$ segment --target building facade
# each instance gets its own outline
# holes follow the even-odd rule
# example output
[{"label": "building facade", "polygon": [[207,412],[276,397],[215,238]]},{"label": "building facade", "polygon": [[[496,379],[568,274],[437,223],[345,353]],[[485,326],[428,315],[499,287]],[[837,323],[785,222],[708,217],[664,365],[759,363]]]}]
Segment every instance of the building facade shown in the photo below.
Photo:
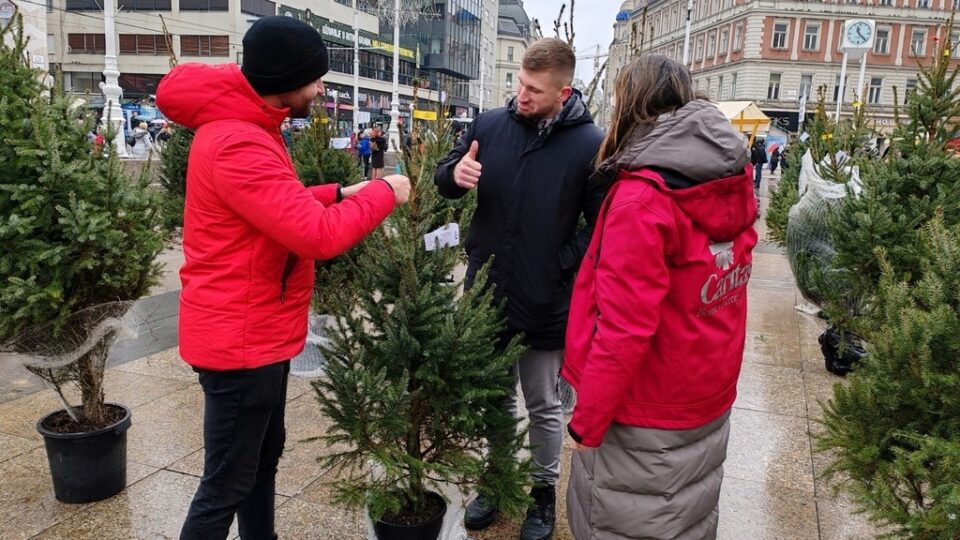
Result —
[{"label": "building facade", "polygon": [[497,47],[495,85],[490,90],[497,96],[498,106],[505,104],[516,94],[517,80],[523,56],[527,48],[533,40],[530,18],[525,11],[522,0],[500,0],[497,37]]},{"label": "building facade", "polygon": [[[27,55],[31,67],[48,71],[49,67],[47,28],[48,10],[42,3],[28,2],[20,0],[0,0],[0,28],[12,23],[14,15],[18,13],[22,16],[24,36],[27,40]],[[10,41],[13,37],[7,33],[5,39]]]},{"label": "building facade", "polygon": [[482,0],[482,8],[481,39],[479,59],[479,69],[484,75],[472,81],[470,102],[478,105],[482,102],[484,110],[497,106],[497,100],[494,92],[497,51],[497,31],[499,4],[499,0]]},{"label": "building facade", "polygon": [[[116,17],[120,79],[125,101],[148,101],[160,80],[170,69],[168,45],[180,61],[209,63],[242,62],[242,37],[253,22],[263,16],[279,14],[303,20],[321,31],[330,52],[330,72],[323,78],[327,89],[326,109],[337,117],[339,131],[346,133],[351,129],[353,116],[353,0],[285,0],[281,3],[265,0],[117,0],[121,8]],[[63,71],[63,87],[69,92],[89,96],[96,106],[99,100],[105,39],[101,4],[96,0],[50,0],[47,9],[46,40],[50,65]],[[388,125],[392,91],[393,57],[392,28],[384,32],[380,20],[373,14],[361,10],[358,15],[359,41],[359,109],[365,124]],[[435,78],[430,72],[418,73],[416,41],[407,40],[401,43],[399,67],[401,118],[409,118],[413,78],[419,75],[424,82],[417,96],[421,102],[438,102],[441,94]],[[164,23],[172,40],[167,44],[163,30]]]},{"label": "building facade", "polygon": [[[833,111],[838,97],[842,54],[840,47],[844,22],[850,19],[872,19],[876,21],[876,37],[873,50],[868,52],[864,88],[858,93],[859,61],[851,59],[848,65],[842,114],[850,114],[855,98],[866,102],[880,129],[888,130],[893,128],[894,87],[901,103],[918,82],[918,63],[929,64],[940,40],[959,41],[960,33],[949,36],[942,35],[951,10],[960,7],[960,0],[851,0],[833,1],[767,0],[698,0],[694,5],[690,43],[690,67],[696,86],[717,101],[752,100],[773,119],[776,126],[788,132],[797,130],[800,98],[805,95],[808,101],[807,112],[817,103],[818,89],[823,88],[828,110]],[[682,60],[687,0],[636,0],[633,5],[624,5],[630,14],[615,23],[615,42],[641,35],[642,49]],[[626,58],[621,58],[609,76],[614,77]],[[953,58],[960,58],[960,51],[954,48]]]}]

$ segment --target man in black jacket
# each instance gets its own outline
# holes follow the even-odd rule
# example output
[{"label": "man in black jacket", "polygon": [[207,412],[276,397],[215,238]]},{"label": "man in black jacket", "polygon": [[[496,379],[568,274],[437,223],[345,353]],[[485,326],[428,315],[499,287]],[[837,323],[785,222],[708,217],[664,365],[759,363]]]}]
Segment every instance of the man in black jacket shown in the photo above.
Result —
[{"label": "man in black jacket", "polygon": [[[494,109],[477,117],[448,156],[439,162],[434,181],[443,197],[460,198],[475,187],[478,191],[478,204],[465,246],[468,255],[467,286],[471,284],[478,269],[494,255],[489,277],[497,301],[506,299],[507,337],[523,332],[530,349],[512,370],[520,381],[530,421],[529,433],[535,467],[531,506],[521,529],[522,540],[538,540],[552,537],[555,520],[555,486],[559,476],[563,428],[562,413],[557,384],[563,356],[565,330],[574,275],[586,249],[603,196],[602,186],[588,181],[603,135],[593,122],[579,93],[571,88],[576,59],[570,46],[554,38],[535,42],[523,56],[517,95],[506,108]],[[497,511],[480,496],[467,507],[465,525],[473,530],[487,527],[493,522]],[[517,411],[515,395],[505,405],[515,416]],[[581,214],[588,226],[577,230]]]}]

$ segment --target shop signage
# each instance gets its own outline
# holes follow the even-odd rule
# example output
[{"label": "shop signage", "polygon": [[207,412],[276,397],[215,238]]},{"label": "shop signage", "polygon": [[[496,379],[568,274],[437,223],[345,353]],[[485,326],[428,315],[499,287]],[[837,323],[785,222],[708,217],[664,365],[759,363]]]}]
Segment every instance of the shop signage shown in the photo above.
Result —
[{"label": "shop signage", "polygon": [[[302,10],[281,4],[278,8],[278,14],[306,22],[315,28],[328,40],[335,43],[346,45],[353,45],[354,30],[351,26],[330,20],[315,14],[309,9]],[[393,45],[381,40],[378,35],[362,30],[358,31],[358,47],[378,49],[391,55],[393,54]],[[412,50],[400,46],[399,52],[400,56],[412,61],[416,61],[416,53]]]}]

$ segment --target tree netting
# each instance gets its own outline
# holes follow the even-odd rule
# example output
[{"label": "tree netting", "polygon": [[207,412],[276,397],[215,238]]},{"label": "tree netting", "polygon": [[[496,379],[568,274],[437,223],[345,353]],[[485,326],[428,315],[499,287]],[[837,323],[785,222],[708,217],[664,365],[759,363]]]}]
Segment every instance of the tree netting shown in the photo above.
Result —
[{"label": "tree netting", "polygon": [[4,362],[17,362],[32,370],[59,370],[69,367],[97,347],[109,346],[120,337],[135,337],[137,325],[131,311],[134,301],[117,301],[100,304],[78,311],[62,322],[48,322],[27,327],[0,345],[0,359]]},{"label": "tree netting", "polygon": [[[846,282],[844,269],[835,268],[834,261],[837,252],[831,241],[829,222],[832,213],[848,194],[859,195],[861,188],[859,167],[848,165],[849,157],[842,152],[829,156],[816,165],[809,149],[802,158],[802,165],[798,183],[800,199],[790,210],[787,228],[787,255],[798,287],[805,299],[822,308],[827,302],[838,301],[849,309],[856,309],[858,301],[843,290],[842,284]],[[828,180],[823,176],[844,178],[845,184]]]}]

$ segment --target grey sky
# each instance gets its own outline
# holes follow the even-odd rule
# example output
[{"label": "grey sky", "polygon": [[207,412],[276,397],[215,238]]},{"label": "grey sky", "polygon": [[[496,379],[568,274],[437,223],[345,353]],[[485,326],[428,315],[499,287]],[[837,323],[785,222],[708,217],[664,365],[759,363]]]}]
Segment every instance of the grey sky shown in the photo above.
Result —
[{"label": "grey sky", "polygon": [[[575,44],[578,61],[577,76],[587,82],[592,78],[594,67],[594,59],[582,57],[596,55],[598,45],[600,45],[600,53],[605,55],[613,36],[613,25],[622,0],[576,0],[574,16]],[[530,17],[539,19],[544,36],[553,37],[553,22],[556,18],[562,4],[567,3],[567,9],[564,14],[564,21],[568,20],[569,0],[523,0],[524,8]],[[561,28],[561,39],[564,32]]]}]

